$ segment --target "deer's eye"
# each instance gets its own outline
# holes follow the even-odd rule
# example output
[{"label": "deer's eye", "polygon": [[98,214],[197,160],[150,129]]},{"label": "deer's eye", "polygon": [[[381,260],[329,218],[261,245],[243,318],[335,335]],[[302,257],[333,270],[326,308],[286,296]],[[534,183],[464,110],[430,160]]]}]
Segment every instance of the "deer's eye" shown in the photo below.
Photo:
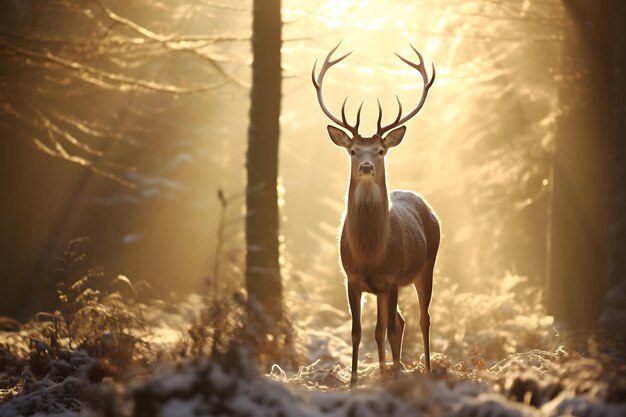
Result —
[{"label": "deer's eye", "polygon": [[356,153],[355,150],[351,150],[350,153],[353,157]]},{"label": "deer's eye", "polygon": [[385,151],[381,150],[377,153],[381,156],[385,153],[383,152]]}]

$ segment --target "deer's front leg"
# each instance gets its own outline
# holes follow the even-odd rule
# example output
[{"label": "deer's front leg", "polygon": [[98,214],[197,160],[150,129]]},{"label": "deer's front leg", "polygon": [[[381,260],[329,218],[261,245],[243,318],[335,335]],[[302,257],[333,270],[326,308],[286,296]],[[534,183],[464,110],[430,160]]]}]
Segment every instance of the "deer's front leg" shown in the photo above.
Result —
[{"label": "deer's front leg", "polygon": [[351,334],[353,347],[352,358],[351,383],[350,384],[351,388],[355,387],[357,383],[358,354],[361,337],[361,304],[362,292],[356,288],[357,287],[348,280],[347,287],[348,298],[352,319],[352,330]]}]

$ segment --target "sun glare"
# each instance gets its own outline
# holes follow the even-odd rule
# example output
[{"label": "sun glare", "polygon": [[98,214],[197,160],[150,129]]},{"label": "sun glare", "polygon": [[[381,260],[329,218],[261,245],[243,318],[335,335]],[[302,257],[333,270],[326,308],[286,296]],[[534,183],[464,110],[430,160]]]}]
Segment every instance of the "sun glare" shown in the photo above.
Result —
[{"label": "sun glare", "polygon": [[319,8],[321,14],[320,19],[330,28],[340,28],[346,26],[357,27],[364,30],[375,29],[376,25],[371,23],[367,23],[358,17],[363,10],[367,10],[371,8],[371,0],[366,0],[362,1],[354,0],[345,1],[339,0],[330,0]]},{"label": "sun glare", "polygon": [[0,296],[0,416],[36,415],[40,417],[91,415],[201,416],[405,415],[626,416],[625,262],[618,249],[626,247],[626,174],[620,139],[625,80],[622,27],[626,12],[619,1],[561,0],[182,0],[88,1],[48,0],[1,2],[0,125],[0,244],[3,275]]}]

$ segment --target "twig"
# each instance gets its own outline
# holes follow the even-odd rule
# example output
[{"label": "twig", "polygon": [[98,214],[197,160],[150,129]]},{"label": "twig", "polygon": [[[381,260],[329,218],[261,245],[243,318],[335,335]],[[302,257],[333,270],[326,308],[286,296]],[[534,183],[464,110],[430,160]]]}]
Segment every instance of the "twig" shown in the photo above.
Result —
[{"label": "twig", "polygon": [[217,89],[227,84],[231,80],[225,80],[211,85],[194,88],[184,88],[130,77],[105,71],[57,56],[49,52],[42,53],[19,47],[4,42],[0,42],[0,51],[7,50],[15,54],[21,55],[30,58],[49,62],[69,69],[76,72],[83,81],[103,86],[103,84],[96,81],[111,81],[127,88],[140,89],[157,92],[175,94],[184,94],[201,93]]}]

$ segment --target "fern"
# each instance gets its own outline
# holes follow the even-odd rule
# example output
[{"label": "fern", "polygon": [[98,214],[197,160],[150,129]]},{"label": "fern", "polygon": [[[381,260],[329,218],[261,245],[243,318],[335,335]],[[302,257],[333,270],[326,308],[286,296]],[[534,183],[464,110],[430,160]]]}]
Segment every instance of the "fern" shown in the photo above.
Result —
[{"label": "fern", "polygon": [[79,336],[78,331],[78,316],[86,307],[96,307],[98,304],[100,293],[88,286],[89,282],[92,278],[99,277],[103,275],[100,271],[92,268],[81,274],[75,280],[73,277],[76,273],[77,265],[81,263],[86,257],[86,254],[77,252],[77,247],[89,239],[85,237],[80,237],[70,241],[62,257],[58,258],[59,266],[57,269],[62,275],[62,279],[58,284],[57,293],[61,306],[60,310],[63,324],[67,333],[69,348],[72,349]]}]

